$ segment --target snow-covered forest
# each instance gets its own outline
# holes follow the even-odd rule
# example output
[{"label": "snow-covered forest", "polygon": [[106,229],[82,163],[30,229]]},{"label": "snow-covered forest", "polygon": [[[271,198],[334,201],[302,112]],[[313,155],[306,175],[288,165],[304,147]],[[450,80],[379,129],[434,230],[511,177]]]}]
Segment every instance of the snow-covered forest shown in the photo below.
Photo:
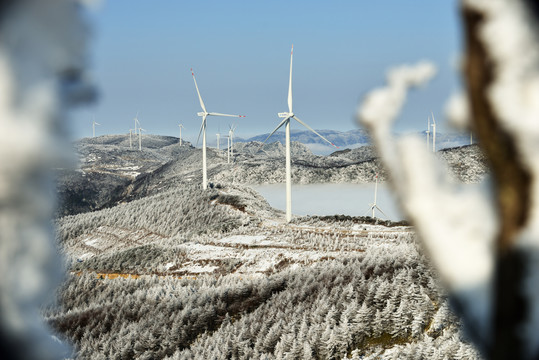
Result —
[{"label": "snow-covered forest", "polygon": [[296,359],[385,358],[480,358],[475,349],[464,340],[458,320],[451,313],[447,299],[432,268],[416,243],[413,229],[405,224],[373,221],[369,218],[337,217],[300,217],[285,225],[282,213],[270,207],[257,193],[242,185],[220,185],[203,192],[198,185],[187,183],[178,189],[153,195],[98,211],[63,217],[57,220],[58,240],[66,258],[70,274],[58,292],[59,305],[43,309],[48,324],[59,333],[58,338],[75,345],[73,358],[133,359],[179,359],[238,358]]}]

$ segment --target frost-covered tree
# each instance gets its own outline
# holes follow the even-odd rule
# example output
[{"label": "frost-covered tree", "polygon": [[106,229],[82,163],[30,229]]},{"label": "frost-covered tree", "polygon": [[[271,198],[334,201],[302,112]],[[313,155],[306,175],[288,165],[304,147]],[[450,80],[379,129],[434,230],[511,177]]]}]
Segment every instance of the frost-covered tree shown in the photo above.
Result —
[{"label": "frost-covered tree", "polygon": [[474,131],[491,169],[490,187],[480,190],[462,189],[454,185],[445,171],[440,168],[433,156],[427,153],[421,140],[409,137],[394,141],[391,136],[391,123],[399,112],[409,88],[423,84],[435,74],[435,66],[424,61],[414,66],[401,66],[390,71],[387,86],[376,90],[367,95],[359,110],[359,118],[372,135],[403,208],[413,222],[427,250],[449,289],[452,298],[466,325],[467,331],[486,356],[493,359],[530,359],[539,357],[537,335],[539,328],[539,249],[539,173],[539,128],[536,123],[539,113],[539,42],[538,31],[539,7],[534,0],[461,0],[465,45],[462,70],[467,94],[452,98],[447,111],[451,117]]},{"label": "frost-covered tree", "polygon": [[0,143],[0,228],[0,270],[2,274],[0,282],[0,352],[3,358],[52,359],[61,358],[64,346],[53,339],[41,321],[38,309],[61,279],[61,270],[50,223],[53,213],[52,168],[60,168],[70,164],[65,154],[70,153],[65,133],[65,119],[68,109],[77,104],[91,100],[93,93],[85,76],[87,35],[86,26],[82,15],[83,9],[78,1],[58,0],[48,1],[22,0],[18,1],[3,1],[0,6]]}]

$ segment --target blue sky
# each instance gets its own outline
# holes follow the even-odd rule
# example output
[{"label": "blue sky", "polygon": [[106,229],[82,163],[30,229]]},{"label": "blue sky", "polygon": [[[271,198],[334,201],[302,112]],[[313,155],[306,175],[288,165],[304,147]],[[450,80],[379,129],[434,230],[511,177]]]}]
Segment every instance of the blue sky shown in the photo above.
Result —
[{"label": "blue sky", "polygon": [[[294,44],[294,74],[293,78],[294,112],[315,129],[351,130],[357,127],[354,117],[359,101],[370,90],[384,83],[386,70],[392,66],[427,59],[432,61],[440,68],[437,77],[425,88],[413,92],[396,126],[397,131],[424,130],[428,113],[432,110],[443,127],[443,106],[448,96],[459,88],[459,80],[453,64],[461,51],[457,2],[453,0],[412,0],[261,1],[211,0],[187,1],[107,0],[90,16],[93,32],[90,66],[100,93],[100,99],[96,104],[73,112],[71,129],[74,137],[92,136],[92,116],[102,125],[95,130],[97,135],[128,133],[137,110],[142,125],[149,133],[178,136],[178,123],[184,124],[184,139],[193,140],[199,132],[200,120],[196,115],[200,108],[190,70],[194,69],[202,96],[209,111],[247,115],[245,119],[209,117],[208,133],[225,132],[232,120],[238,125],[236,135],[242,137],[272,131],[279,121],[277,113],[287,110],[288,75],[291,45]],[[301,125],[295,123],[292,128],[301,129]]]}]

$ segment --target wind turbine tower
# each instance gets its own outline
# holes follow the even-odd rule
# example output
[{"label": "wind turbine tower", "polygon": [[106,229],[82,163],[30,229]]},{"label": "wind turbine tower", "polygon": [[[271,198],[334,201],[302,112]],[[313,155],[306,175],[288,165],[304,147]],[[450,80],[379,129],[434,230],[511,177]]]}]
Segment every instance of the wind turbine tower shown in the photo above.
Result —
[{"label": "wind turbine tower", "polygon": [[135,124],[134,131],[135,136],[137,133],[137,123],[140,127],[139,119],[138,121],[138,114],[139,114],[138,110],[134,119],[133,118],[134,122],[134,126]]},{"label": "wind turbine tower", "polygon": [[427,144],[427,151],[431,150],[430,149],[430,117],[428,117],[427,122],[426,138]]},{"label": "wind turbine tower", "polygon": [[132,135],[133,129],[129,129],[129,134],[130,132],[129,139],[130,149],[132,149]]},{"label": "wind turbine tower", "polygon": [[230,133],[227,138],[227,163],[230,163],[230,148],[231,140]]},{"label": "wind turbine tower", "polygon": [[242,115],[233,115],[220,113],[208,112],[201,97],[194,73],[191,67],[191,72],[193,77],[200,104],[203,111],[196,114],[202,118],[202,123],[197,142],[197,144],[201,134],[203,138],[202,152],[203,162],[203,170],[202,168],[203,176],[203,180],[202,185],[203,189],[207,189],[207,172],[206,149],[206,120],[208,116],[216,116],[239,117],[246,117]]},{"label": "wind turbine tower", "polygon": [[220,133],[218,133],[216,134],[217,140],[217,149],[220,150]]},{"label": "wind turbine tower", "polygon": [[278,116],[283,119],[275,129],[269,135],[263,143],[262,145],[279,129],[285,124],[286,154],[286,218],[287,222],[290,222],[292,218],[291,201],[291,166],[290,143],[290,123],[291,119],[294,119],[328,143],[336,148],[339,148],[332,143],[301,120],[293,113],[292,90],[292,75],[293,53],[293,44],[290,59],[289,89],[288,90],[288,112],[278,113]]},{"label": "wind turbine tower", "polygon": [[433,131],[433,136],[432,134],[433,141],[433,145],[432,150],[435,154],[436,150],[436,124],[434,116],[432,112],[431,112],[433,119],[432,127]]},{"label": "wind turbine tower", "polygon": [[182,128],[183,128],[185,127],[181,124],[178,125],[180,130],[179,145],[182,146]]},{"label": "wind turbine tower", "polygon": [[97,125],[99,126],[100,124],[95,121],[95,118],[92,123],[93,137],[95,137],[95,126]]},{"label": "wind turbine tower", "polygon": [[233,160],[233,140],[234,134],[236,127],[236,125],[230,125],[229,128],[229,146],[228,150],[230,154],[229,159],[232,158]]},{"label": "wind turbine tower", "polygon": [[142,131],[145,131],[146,133],[146,130],[140,127],[140,124],[138,129],[139,131],[139,151],[141,151],[142,150],[141,145],[141,135]]},{"label": "wind turbine tower", "polygon": [[375,216],[375,211],[376,209],[382,213],[387,219],[387,215],[377,206],[377,195],[378,177],[378,172],[376,175],[375,187],[374,196],[374,201],[370,206],[369,210],[372,211],[372,217],[374,220]]}]

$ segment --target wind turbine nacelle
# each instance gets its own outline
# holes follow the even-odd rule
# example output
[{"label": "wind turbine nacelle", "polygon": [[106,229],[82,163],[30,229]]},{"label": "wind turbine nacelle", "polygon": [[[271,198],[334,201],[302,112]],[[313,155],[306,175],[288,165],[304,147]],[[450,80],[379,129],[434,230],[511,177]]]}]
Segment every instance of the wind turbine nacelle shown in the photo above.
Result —
[{"label": "wind turbine nacelle", "polygon": [[198,112],[197,115],[199,116],[203,116],[206,114],[203,112]]},{"label": "wind turbine nacelle", "polygon": [[285,112],[281,113],[278,113],[278,115],[280,118],[284,118],[288,117],[289,113]]}]

